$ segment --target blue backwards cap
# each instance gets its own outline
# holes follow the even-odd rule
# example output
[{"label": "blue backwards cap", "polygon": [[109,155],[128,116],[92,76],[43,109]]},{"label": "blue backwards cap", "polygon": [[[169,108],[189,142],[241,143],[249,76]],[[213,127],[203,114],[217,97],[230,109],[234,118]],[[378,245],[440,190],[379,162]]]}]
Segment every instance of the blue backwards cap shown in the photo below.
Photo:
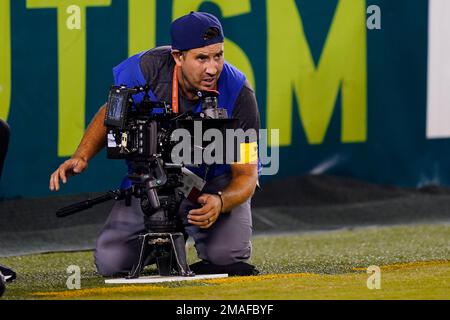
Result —
[{"label": "blue backwards cap", "polygon": [[[223,30],[219,20],[214,15],[203,12],[192,12],[189,14],[181,17],[172,22],[171,29],[172,49],[180,50],[183,51],[207,46],[213,44],[224,42]],[[206,32],[211,28],[216,28],[218,32],[218,35],[212,36]]]}]

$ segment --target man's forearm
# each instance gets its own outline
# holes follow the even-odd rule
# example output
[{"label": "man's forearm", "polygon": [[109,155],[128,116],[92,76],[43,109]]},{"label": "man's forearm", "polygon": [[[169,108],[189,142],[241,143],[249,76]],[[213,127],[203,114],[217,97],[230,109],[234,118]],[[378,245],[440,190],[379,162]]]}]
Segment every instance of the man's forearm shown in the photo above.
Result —
[{"label": "man's forearm", "polygon": [[99,110],[89,125],[73,157],[79,157],[83,159],[87,162],[93,157],[105,146],[106,142],[106,128],[104,125],[104,121],[106,109],[106,103]]},{"label": "man's forearm", "polygon": [[247,167],[240,167],[245,170],[233,170],[231,183],[221,192],[223,192],[222,196],[223,204],[222,212],[228,212],[230,211],[250,198],[253,194],[255,190],[257,181],[257,169],[256,165],[243,165]]}]

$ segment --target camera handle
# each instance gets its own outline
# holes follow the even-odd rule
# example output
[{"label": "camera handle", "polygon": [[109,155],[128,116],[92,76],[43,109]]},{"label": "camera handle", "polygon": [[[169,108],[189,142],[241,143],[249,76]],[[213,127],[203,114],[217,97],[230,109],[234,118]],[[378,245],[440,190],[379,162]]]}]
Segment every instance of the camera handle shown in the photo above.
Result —
[{"label": "camera handle", "polygon": [[121,200],[125,198],[128,200],[127,190],[116,189],[118,190],[111,190],[100,196],[95,198],[82,201],[65,207],[61,208],[56,211],[56,217],[65,217],[87,209],[91,208],[95,205],[114,199],[115,200]]}]

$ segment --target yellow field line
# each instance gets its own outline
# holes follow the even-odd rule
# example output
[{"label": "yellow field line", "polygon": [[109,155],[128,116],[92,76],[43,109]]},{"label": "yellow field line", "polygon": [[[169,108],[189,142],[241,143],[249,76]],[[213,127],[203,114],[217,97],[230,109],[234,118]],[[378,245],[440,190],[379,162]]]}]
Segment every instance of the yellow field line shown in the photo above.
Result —
[{"label": "yellow field line", "polygon": [[316,275],[318,274],[308,273],[300,273],[296,274],[273,274],[257,276],[235,277],[215,279],[205,280],[201,281],[203,282],[215,284],[223,284],[238,283],[251,282],[267,280],[281,279],[292,278],[298,278],[312,276]]},{"label": "yellow field line", "polygon": [[[410,262],[385,265],[380,266],[380,269],[386,271],[407,269],[421,267],[436,266],[440,265],[449,264],[450,262],[449,260],[438,260],[434,261],[424,261]],[[356,268],[352,268],[352,270],[357,271],[366,271],[368,267],[354,267]]]},{"label": "yellow field line", "polygon": [[116,287],[98,288],[94,288],[75,290],[65,291],[43,292],[36,292],[32,295],[41,296],[47,296],[65,298],[72,298],[88,296],[93,295],[105,295],[114,293],[117,294],[135,293],[146,292],[156,290],[165,290],[170,289],[166,287],[147,285],[142,286],[124,286]]}]

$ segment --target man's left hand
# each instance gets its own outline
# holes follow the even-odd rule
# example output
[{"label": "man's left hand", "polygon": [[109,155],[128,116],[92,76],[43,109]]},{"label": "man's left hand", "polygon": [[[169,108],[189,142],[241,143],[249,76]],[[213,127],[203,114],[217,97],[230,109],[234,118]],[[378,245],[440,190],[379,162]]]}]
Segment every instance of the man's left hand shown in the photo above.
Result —
[{"label": "man's left hand", "polygon": [[219,195],[207,194],[202,194],[197,200],[202,206],[201,208],[197,209],[190,210],[188,214],[188,221],[190,224],[198,226],[200,228],[205,229],[211,227],[219,217],[222,206],[222,203]]}]

